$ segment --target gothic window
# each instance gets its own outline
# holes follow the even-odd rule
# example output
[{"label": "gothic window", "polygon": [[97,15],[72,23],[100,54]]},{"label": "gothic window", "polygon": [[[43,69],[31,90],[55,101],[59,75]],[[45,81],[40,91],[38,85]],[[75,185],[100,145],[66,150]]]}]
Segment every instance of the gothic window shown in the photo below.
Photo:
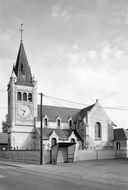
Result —
[{"label": "gothic window", "polygon": [[22,96],[21,92],[18,92],[17,95],[17,100],[20,101],[22,100]]},{"label": "gothic window", "polygon": [[44,126],[47,127],[48,125],[48,119],[46,117],[44,120]]},{"label": "gothic window", "polygon": [[101,139],[101,126],[100,122],[97,122],[95,125],[95,138],[97,139]]},{"label": "gothic window", "polygon": [[31,102],[32,102],[32,94],[30,92],[28,95],[28,101]]},{"label": "gothic window", "polygon": [[23,101],[27,101],[27,93],[24,92],[23,95]]},{"label": "gothic window", "polygon": [[57,142],[56,138],[52,138],[51,145],[52,146],[54,146]]}]

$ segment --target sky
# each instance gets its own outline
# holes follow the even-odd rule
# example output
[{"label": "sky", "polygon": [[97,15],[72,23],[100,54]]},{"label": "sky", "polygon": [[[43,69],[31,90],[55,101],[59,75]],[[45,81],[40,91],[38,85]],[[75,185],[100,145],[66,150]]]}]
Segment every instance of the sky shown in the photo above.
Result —
[{"label": "sky", "polygon": [[[43,103],[52,105],[83,108],[87,105],[93,104],[98,98],[101,105],[108,108],[105,110],[113,122],[120,128],[128,128],[128,0],[42,0],[0,0],[0,126],[7,113],[7,88],[13,65],[16,61],[17,56],[20,43],[20,34],[19,29],[21,23],[24,23],[24,27],[23,42],[32,73],[36,78],[38,82],[38,92],[41,92],[45,95]],[[46,97],[50,96],[82,103],[82,105],[59,101],[56,99]]]}]

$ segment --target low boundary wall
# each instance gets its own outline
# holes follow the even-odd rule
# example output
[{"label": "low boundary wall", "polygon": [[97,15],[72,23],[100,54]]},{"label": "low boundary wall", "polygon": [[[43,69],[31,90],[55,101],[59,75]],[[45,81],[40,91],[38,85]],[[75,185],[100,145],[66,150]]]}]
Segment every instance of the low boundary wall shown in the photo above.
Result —
[{"label": "low boundary wall", "polygon": [[[26,163],[30,163],[39,164],[40,162],[40,151],[38,150],[10,150],[8,151],[4,150],[6,151],[0,151],[0,159],[4,159],[12,161],[18,161]],[[46,150],[42,153],[44,153],[44,163],[47,164],[45,163],[50,163],[50,151],[46,151]]]},{"label": "low boundary wall", "polygon": [[76,152],[75,150],[74,161],[94,160],[107,159],[114,159],[123,158],[127,158],[128,152],[127,154],[127,150],[117,150],[119,151],[115,150],[77,150]]},{"label": "low boundary wall", "polygon": [[[76,150],[74,156],[74,161],[80,161],[93,160],[110,159],[126,159],[128,156],[128,151],[126,150],[117,150],[87,150],[83,149],[85,150]],[[17,161],[27,163],[40,164],[40,150],[2,150],[4,151],[0,151],[0,159],[13,161]],[[51,162],[51,152],[46,150],[44,150],[43,155],[44,155],[43,160],[44,160],[44,164],[47,164]]]}]

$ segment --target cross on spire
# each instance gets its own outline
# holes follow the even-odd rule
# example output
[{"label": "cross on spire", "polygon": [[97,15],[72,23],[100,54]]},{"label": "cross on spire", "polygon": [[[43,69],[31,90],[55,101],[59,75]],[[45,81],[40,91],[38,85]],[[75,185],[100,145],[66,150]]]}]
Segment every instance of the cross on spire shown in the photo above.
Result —
[{"label": "cross on spire", "polygon": [[25,24],[21,23],[21,28],[19,30],[21,33],[21,43],[23,39],[23,31],[24,33],[23,25]]}]

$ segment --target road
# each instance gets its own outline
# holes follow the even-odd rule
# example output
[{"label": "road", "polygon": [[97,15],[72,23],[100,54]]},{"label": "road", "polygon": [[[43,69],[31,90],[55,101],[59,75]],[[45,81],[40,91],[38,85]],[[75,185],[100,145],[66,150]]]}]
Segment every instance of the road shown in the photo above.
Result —
[{"label": "road", "polygon": [[124,189],[122,190],[128,189],[128,186],[125,184],[113,184],[108,182],[102,181],[96,181],[89,179],[91,180],[86,180],[70,177],[56,175],[44,173],[43,172],[27,170],[22,168],[23,167],[18,167],[0,164],[0,190],[55,190],[103,190],[117,190]]}]

